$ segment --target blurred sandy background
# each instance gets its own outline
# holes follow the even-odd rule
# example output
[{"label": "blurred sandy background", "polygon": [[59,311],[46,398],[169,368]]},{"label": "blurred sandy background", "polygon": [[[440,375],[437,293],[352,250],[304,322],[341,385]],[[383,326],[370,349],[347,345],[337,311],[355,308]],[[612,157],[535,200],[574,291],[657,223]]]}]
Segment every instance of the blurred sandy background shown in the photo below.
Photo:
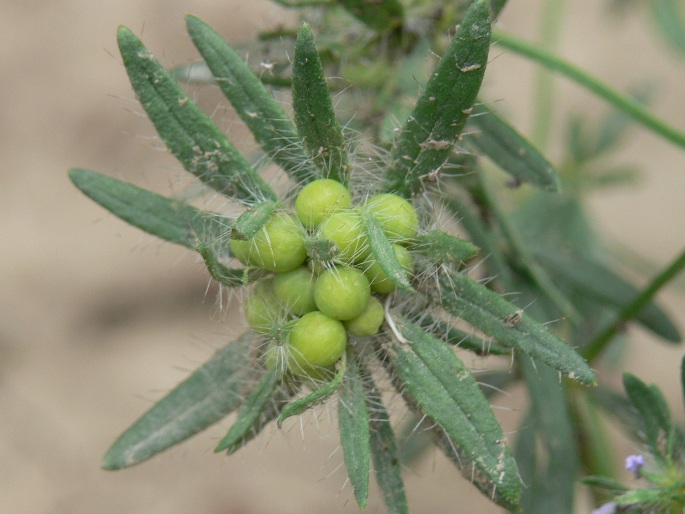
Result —
[{"label": "blurred sandy background", "polygon": [[[0,0],[0,232],[2,239],[0,293],[0,511],[10,513],[320,513],[357,511],[336,447],[338,438],[325,419],[305,430],[304,442],[296,425],[289,431],[268,430],[253,444],[229,459],[212,454],[212,447],[230,425],[225,422],[169,452],[130,470],[109,473],[100,469],[101,456],[116,436],[164,393],[236,333],[227,327],[227,315],[217,314],[214,292],[205,293],[208,278],[188,251],[158,242],[114,218],[80,194],[67,180],[66,169],[77,166],[98,170],[165,193],[181,173],[175,161],[148,138],[154,133],[135,101],[116,50],[115,34],[118,24],[128,25],[168,65],[188,62],[197,56],[185,33],[183,15],[190,11],[208,22],[235,43],[280,20],[282,13],[267,2],[189,0],[96,2],[69,0],[51,2]],[[664,264],[685,244],[685,152],[638,128],[617,162],[641,164],[646,173],[638,186],[595,195],[590,205],[603,232],[613,239]],[[659,83],[653,111],[685,130],[685,60],[674,60],[646,22],[633,17],[612,23],[597,0],[576,0],[570,3],[562,41],[563,55],[621,89],[651,75]],[[433,451],[406,473],[410,505],[415,513],[498,512]],[[485,89],[524,131],[530,126],[531,66],[494,48]],[[643,378],[667,387],[674,412],[682,419],[677,369],[683,350],[666,347],[635,329],[634,345],[626,367]],[[531,40],[540,14],[538,1],[517,0],[507,8],[500,25]],[[560,113],[573,109],[594,113],[604,105],[569,83],[561,80]],[[660,300],[685,328],[685,299],[671,290],[661,295]],[[511,418],[522,408],[519,398],[499,399]],[[367,513],[384,512],[377,492],[373,489]],[[241,137],[237,126],[230,135]]]}]

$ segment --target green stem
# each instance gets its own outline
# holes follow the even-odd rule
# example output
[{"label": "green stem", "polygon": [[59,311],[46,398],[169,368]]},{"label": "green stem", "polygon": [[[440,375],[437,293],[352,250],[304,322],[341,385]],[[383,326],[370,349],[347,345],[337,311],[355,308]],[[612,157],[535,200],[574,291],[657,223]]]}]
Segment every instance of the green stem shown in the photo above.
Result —
[{"label": "green stem", "polygon": [[[539,68],[536,74],[535,85],[535,99],[534,103],[535,113],[532,139],[543,154],[548,145],[551,132],[550,128],[553,120],[554,108],[554,75],[544,68]],[[565,0],[546,0],[542,16],[541,36],[540,47],[554,50],[558,49]]]},{"label": "green stem", "polygon": [[685,149],[685,133],[671,126],[648,111],[637,101],[616,91],[602,83],[582,70],[558,57],[509,35],[498,31],[494,31],[492,40],[496,42],[502,47],[527,57],[550,69],[557,71],[579,84],[585,87],[632,117],[633,119],[679,146]]},{"label": "green stem", "polygon": [[625,323],[633,319],[640,311],[644,307],[648,304],[659,290],[685,268],[685,249],[667,268],[654,278],[650,284],[631,302],[620,311],[613,322],[600,332],[583,350],[582,354],[588,362],[592,362],[604,349],[612,338],[624,327]]}]

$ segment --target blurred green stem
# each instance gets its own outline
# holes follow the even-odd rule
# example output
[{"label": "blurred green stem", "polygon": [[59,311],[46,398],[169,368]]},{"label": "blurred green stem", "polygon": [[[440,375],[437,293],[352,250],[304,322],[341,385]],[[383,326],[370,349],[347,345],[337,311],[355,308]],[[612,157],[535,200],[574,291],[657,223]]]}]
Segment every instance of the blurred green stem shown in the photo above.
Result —
[{"label": "blurred green stem", "polygon": [[663,271],[653,279],[651,283],[631,302],[620,311],[613,322],[600,332],[585,348],[582,353],[583,357],[590,363],[600,354],[615,335],[624,328],[625,323],[634,318],[640,311],[644,307],[648,304],[659,290],[685,268],[685,250],[683,250],[679,256]]},{"label": "blurred green stem", "polygon": [[685,149],[685,133],[671,126],[648,111],[637,101],[614,90],[575,66],[542,49],[499,31],[493,31],[492,40],[502,47],[529,58],[550,69],[561,73],[572,80],[588,89],[621,110],[625,112],[638,122],[660,135],[679,146]]},{"label": "blurred green stem", "polygon": [[[544,153],[548,145],[551,132],[550,128],[553,120],[554,112],[554,75],[548,70],[542,67],[537,70],[535,81],[534,101],[535,113],[532,139],[538,148]],[[553,51],[557,51],[561,30],[565,0],[546,0],[542,15],[541,24],[540,47]]]}]

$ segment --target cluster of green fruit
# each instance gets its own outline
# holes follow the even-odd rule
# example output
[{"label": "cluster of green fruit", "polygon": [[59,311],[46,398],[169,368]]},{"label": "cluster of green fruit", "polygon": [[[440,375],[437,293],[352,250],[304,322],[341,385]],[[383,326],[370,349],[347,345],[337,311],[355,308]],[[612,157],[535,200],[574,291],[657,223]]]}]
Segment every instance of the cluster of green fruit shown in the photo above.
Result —
[{"label": "cluster of green fruit", "polygon": [[[276,210],[260,230],[249,240],[232,239],[230,243],[232,254],[245,265],[264,269],[276,273],[273,277],[263,280],[251,291],[245,306],[247,321],[254,331],[272,340],[264,353],[267,367],[277,366],[299,376],[321,376],[322,371],[330,370],[345,350],[349,333],[355,336],[371,336],[377,333],[384,319],[383,305],[371,292],[381,295],[393,292],[397,288],[374,258],[364,227],[362,213],[371,214],[391,243],[398,262],[408,274],[413,270],[413,259],[405,244],[418,234],[418,213],[408,201],[394,194],[376,194],[359,206],[353,206],[350,191],[342,184],[332,179],[320,179],[309,183],[300,192],[295,201],[295,211]],[[315,250],[321,245],[329,250],[322,256]]]}]

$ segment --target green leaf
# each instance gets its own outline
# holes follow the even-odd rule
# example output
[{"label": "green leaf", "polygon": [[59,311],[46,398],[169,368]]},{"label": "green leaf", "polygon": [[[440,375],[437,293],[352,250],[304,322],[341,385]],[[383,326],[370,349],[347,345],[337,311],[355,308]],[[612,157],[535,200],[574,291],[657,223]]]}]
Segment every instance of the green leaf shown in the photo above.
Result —
[{"label": "green leaf", "polygon": [[479,248],[467,241],[462,240],[439,230],[433,230],[423,234],[419,235],[411,242],[411,248],[429,258],[432,262],[439,263],[460,263],[473,257],[478,253]]},{"label": "green leaf", "polygon": [[240,240],[249,240],[260,230],[271,216],[279,204],[271,201],[260,202],[249,208],[242,214],[238,218],[235,222],[231,230],[230,238]]},{"label": "green leaf", "polygon": [[672,454],[675,434],[670,412],[663,396],[656,386],[649,386],[633,375],[627,372],[623,376],[624,387],[630,401],[639,413],[642,420],[643,436],[650,447],[653,455],[669,459]]},{"label": "green leaf", "polygon": [[423,189],[423,177],[440,169],[447,159],[468,118],[480,87],[487,63],[491,32],[489,7],[487,0],[476,0],[469,8],[451,43],[435,69],[413,111],[404,126],[392,154],[393,161],[386,175],[386,191],[394,192],[409,198]]},{"label": "green leaf", "polygon": [[671,47],[685,55],[685,19],[683,16],[682,2],[678,0],[653,0],[651,3],[653,17],[662,34]]},{"label": "green leaf", "polygon": [[364,223],[364,227],[373,256],[383,271],[390,280],[400,288],[409,291],[414,291],[414,289],[409,281],[405,270],[397,259],[393,246],[388,239],[379,223],[370,212],[363,211],[361,215]]},{"label": "green leaf", "polygon": [[301,414],[307,410],[327,400],[332,394],[336,392],[342,381],[347,367],[347,362],[346,355],[344,352],[338,364],[338,368],[333,379],[311,393],[290,403],[283,408],[278,418],[277,423],[278,428],[281,428],[284,421],[289,417]]},{"label": "green leaf", "polygon": [[338,391],[338,411],[340,438],[345,463],[357,503],[362,510],[367,505],[370,468],[370,431],[366,395],[359,368],[353,358],[348,358],[348,363],[346,374]]},{"label": "green leaf", "polygon": [[[422,410],[435,421],[445,433],[464,453],[474,466],[473,473],[474,479],[482,490],[486,490],[506,505],[517,505],[521,494],[516,465],[507,445],[502,431],[476,381],[467,368],[445,343],[425,332],[418,326],[405,320],[397,320],[400,333],[407,340],[393,343],[389,356],[403,387]],[[489,483],[489,487],[481,487]]]},{"label": "green leaf", "polygon": [[553,166],[529,141],[504,120],[483,104],[474,105],[469,123],[478,132],[466,140],[472,144],[517,181],[527,183],[548,191],[559,191],[561,185],[559,176]]},{"label": "green leaf", "polygon": [[242,58],[224,39],[205,23],[196,17],[188,15],[186,19],[188,31],[195,45],[208,65],[220,88],[266,153],[298,183],[306,182],[316,175],[311,163],[304,152],[300,138],[293,124],[281,107]]},{"label": "green leaf", "polygon": [[388,514],[410,514],[404,488],[398,451],[394,434],[390,422],[388,414],[378,389],[365,369],[364,386],[365,386],[369,405],[373,405],[373,416],[369,419],[370,435],[370,448],[373,461],[376,480],[382,492]]},{"label": "green leaf", "polygon": [[[591,258],[575,255],[569,260],[547,251],[535,253],[543,265],[552,271],[557,280],[564,282],[575,289],[605,304],[621,309],[630,304],[640,291],[610,269],[598,261]],[[635,319],[644,326],[667,341],[677,343],[681,341],[681,336],[678,329],[668,316],[655,302],[651,301],[638,313]]]},{"label": "green leaf", "polygon": [[539,447],[534,450],[538,454],[533,475],[522,475],[522,481],[529,486],[524,489],[523,498],[524,512],[532,514],[573,514],[574,491],[578,468],[578,448],[572,422],[566,389],[556,370],[542,364],[523,359],[521,363],[532,405],[530,420],[544,450],[541,453]]},{"label": "green leaf", "polygon": [[230,230],[232,221],[212,213],[204,212],[182,202],[170,199],[127,183],[84,169],[70,169],[69,176],[75,186],[91,199],[121,219],[142,230],[167,241],[194,249],[199,241],[215,242],[225,236]]},{"label": "green leaf", "polygon": [[220,262],[214,250],[209,245],[202,243],[196,248],[202,257],[209,272],[213,279],[225,286],[230,287],[243,287],[262,278],[268,274],[268,271],[256,268],[229,268]]},{"label": "green leaf", "polygon": [[253,343],[253,334],[248,332],[216,353],[211,359],[195,371],[147,412],[117,439],[104,457],[104,469],[115,470],[135,465],[181,442],[218,421],[243,403],[245,396],[244,388],[254,377],[255,371],[251,365],[252,356],[250,351]]},{"label": "green leaf", "polygon": [[311,30],[308,24],[304,23],[299,31],[295,47],[292,90],[295,119],[298,131],[304,140],[305,146],[325,177],[336,180],[344,184],[348,181],[348,165],[342,132],[335,118],[335,114],[321,63]]},{"label": "green leaf", "polygon": [[336,2],[369,27],[379,32],[385,32],[401,26],[403,21],[403,8],[401,3],[397,0],[375,0],[371,2],[367,0],[336,0]]},{"label": "green leaf", "polygon": [[425,330],[448,344],[473,351],[480,355],[502,355],[511,354],[512,349],[481,337],[476,336],[465,332],[442,321],[434,319],[430,316],[423,316],[418,324]]},{"label": "green leaf", "polygon": [[614,494],[619,494],[629,490],[629,488],[613,479],[607,477],[601,476],[587,476],[580,481],[585,484],[592,487],[595,487],[611,491]]},{"label": "green leaf", "polygon": [[541,324],[496,293],[459,272],[446,271],[437,275],[440,286],[442,306],[453,315],[465,320],[474,327],[494,337],[499,341],[543,362],[567,375],[571,378],[585,384],[595,384],[595,376],[584,359],[566,343],[550,332]]},{"label": "green leaf", "polygon": [[252,392],[239,412],[236,420],[227,433],[220,441],[214,450],[216,452],[220,452],[226,450],[229,454],[234,452],[241,447],[241,444],[244,440],[259,424],[264,412],[267,408],[272,399],[280,378],[280,374],[278,369],[276,367],[265,371],[258,385]]},{"label": "green leaf", "polygon": [[231,145],[224,134],[213,122],[188,96],[173,78],[128,28],[120,27],[118,34],[119,48],[133,88],[158,133],[169,149],[188,171],[212,188],[221,193],[248,203],[265,199],[276,199],[275,193],[251,167],[238,151]]}]

